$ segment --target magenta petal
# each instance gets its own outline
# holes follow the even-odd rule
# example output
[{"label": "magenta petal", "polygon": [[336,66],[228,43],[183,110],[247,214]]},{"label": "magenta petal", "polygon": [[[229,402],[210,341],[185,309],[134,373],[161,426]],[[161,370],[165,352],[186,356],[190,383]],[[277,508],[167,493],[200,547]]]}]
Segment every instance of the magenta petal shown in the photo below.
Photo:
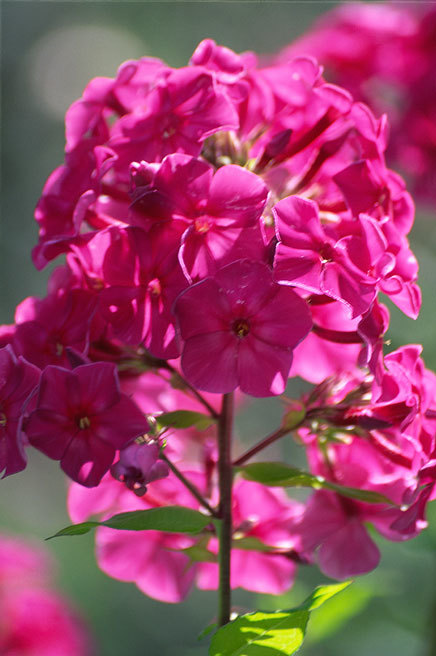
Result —
[{"label": "magenta petal", "polygon": [[361,282],[350,274],[343,268],[334,262],[327,262],[324,266],[321,284],[321,288],[324,293],[338,300],[346,303],[350,308],[352,312],[352,318],[362,314],[368,310],[375,297],[376,291],[375,284],[369,285]]},{"label": "magenta petal", "polygon": [[77,482],[87,487],[93,487],[99,484],[103,476],[108,470],[114,460],[115,452],[114,448],[93,435],[88,430],[83,430],[78,432],[74,438],[72,439],[61,460],[61,467],[68,476]]},{"label": "magenta petal", "polygon": [[237,338],[228,331],[222,331],[198,335],[190,338],[185,344],[181,360],[182,370],[189,382],[202,390],[214,393],[227,393],[232,391],[238,386],[237,365]]},{"label": "magenta petal", "polygon": [[91,414],[97,414],[109,408],[119,401],[120,395],[116,365],[104,362],[97,362],[77,367],[74,371],[74,375],[78,377],[80,388],[80,397],[81,405]]},{"label": "magenta petal", "polygon": [[369,572],[376,568],[380,559],[380,551],[370,537],[367,531],[358,519],[351,519],[347,524],[330,535],[323,543],[319,551],[319,562],[321,571],[328,576],[342,580]]},{"label": "magenta petal", "polygon": [[95,424],[95,432],[101,440],[103,440],[117,449],[123,448],[128,442],[145,433],[150,429],[149,425],[144,415],[130,398],[126,394],[121,394],[118,402],[111,407],[101,412],[93,421]]},{"label": "magenta petal", "polygon": [[293,355],[291,350],[277,346],[273,346],[253,337],[248,336],[240,341],[238,357],[238,379],[241,390],[247,394],[257,397],[266,397],[283,393],[286,385]]},{"label": "magenta petal", "polygon": [[47,456],[56,460],[61,460],[68,445],[73,438],[78,429],[69,418],[55,413],[52,409],[38,409],[31,414],[25,426],[25,432],[31,445],[43,452]]},{"label": "magenta petal", "polygon": [[91,489],[84,487],[77,483],[73,483],[69,486],[67,501],[68,514],[73,522],[77,523],[85,521],[91,516],[106,512],[114,505],[119,494],[119,484],[109,475],[104,477],[98,486]]},{"label": "magenta petal", "polygon": [[292,585],[296,569],[295,563],[284,556],[263,554],[252,551],[247,551],[232,549],[231,576],[231,588],[241,587],[247,590],[261,594],[281,594],[287,590]]},{"label": "magenta petal", "polygon": [[253,225],[260,216],[265,206],[268,190],[262,179],[248,170],[236,165],[227,165],[218,169],[214,176],[211,184],[207,212],[217,217],[231,218],[233,227],[247,227]]},{"label": "magenta petal", "polygon": [[154,298],[151,294],[149,299],[150,317],[151,319],[144,340],[145,347],[157,358],[170,359],[177,358],[180,354],[179,346],[176,338],[175,325],[174,327],[175,318],[170,310],[172,303],[165,303],[161,297]]},{"label": "magenta petal", "polygon": [[57,415],[68,415],[70,406],[75,405],[79,403],[79,387],[78,380],[71,371],[55,366],[50,365],[45,368],[41,376],[38,394],[38,408],[42,408]]},{"label": "magenta petal", "polygon": [[312,320],[309,307],[291,288],[284,286],[277,286],[269,302],[265,304],[260,312],[250,322],[252,334],[262,341],[278,347],[293,348],[309,333],[312,327]]},{"label": "magenta petal", "polygon": [[292,248],[280,243],[277,245],[274,262],[274,276],[278,283],[295,285],[316,293],[321,293],[321,276],[322,268],[321,259],[318,253],[307,250]]},{"label": "magenta petal", "polygon": [[174,311],[179,323],[181,334],[185,341],[197,335],[222,331],[226,329],[231,316],[230,305],[226,296],[215,281],[211,279],[206,279],[194,285],[193,285],[179,295],[174,306]]},{"label": "magenta petal", "polygon": [[190,589],[195,573],[195,568],[189,568],[189,558],[183,554],[166,550],[165,547],[170,545],[174,548],[190,545],[184,543],[179,545],[180,540],[176,537],[171,538],[168,545],[168,538],[155,531],[147,531],[147,534],[113,530],[101,528],[97,532],[97,558],[100,568],[108,575],[124,581],[134,581],[144,593],[158,600],[172,603],[181,601]]},{"label": "magenta petal", "polygon": [[175,551],[167,551],[164,546],[155,552],[153,559],[152,566],[147,568],[136,580],[136,584],[140,590],[149,596],[160,601],[171,603],[177,603],[183,600],[188,594],[193,583],[196,572],[196,567],[185,554]]},{"label": "magenta petal", "polygon": [[276,291],[276,284],[273,280],[270,268],[265,263],[244,259],[240,259],[224,267],[217,272],[215,279],[219,286],[225,290],[226,295],[235,316],[252,316],[259,312],[264,305]]},{"label": "magenta petal", "polygon": [[320,223],[317,204],[313,201],[302,198],[298,196],[290,196],[276,203],[273,209],[277,224],[277,235],[280,241],[291,248],[302,249],[312,249],[317,250],[318,246],[323,244],[326,239],[323,229]]}]

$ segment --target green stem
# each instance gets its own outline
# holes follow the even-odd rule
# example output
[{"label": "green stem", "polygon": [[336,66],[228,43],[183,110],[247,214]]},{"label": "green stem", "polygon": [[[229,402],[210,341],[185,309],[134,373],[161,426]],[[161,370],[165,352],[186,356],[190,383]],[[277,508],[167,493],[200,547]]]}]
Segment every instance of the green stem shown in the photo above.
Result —
[{"label": "green stem", "polygon": [[288,433],[291,429],[281,427],[275,431],[270,435],[264,438],[251,448],[242,455],[235,461],[234,460],[233,466],[238,467],[243,464],[253,456],[268,446]]},{"label": "green stem", "polygon": [[217,513],[203,496],[196,486],[187,479],[182,473],[169,459],[161,450],[160,458],[165,461],[169,468],[182,483],[191,493],[199,502],[202,506],[210,512],[211,516],[216,517],[218,516]]},{"label": "green stem", "polygon": [[231,455],[231,445],[233,422],[233,393],[223,395],[221,410],[218,422],[218,444],[219,456],[218,465],[220,498],[219,505],[219,516],[221,520],[219,532],[219,594],[218,625],[222,626],[230,621],[231,599],[230,574],[231,558],[232,526],[232,481],[233,477]]}]

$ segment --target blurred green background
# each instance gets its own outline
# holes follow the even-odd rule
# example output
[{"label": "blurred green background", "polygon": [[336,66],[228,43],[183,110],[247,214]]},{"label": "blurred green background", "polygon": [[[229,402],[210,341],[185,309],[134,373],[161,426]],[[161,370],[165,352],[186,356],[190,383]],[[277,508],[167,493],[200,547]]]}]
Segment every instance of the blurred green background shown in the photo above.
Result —
[{"label": "blurred green background", "polygon": [[[46,177],[63,159],[63,114],[91,77],[98,75],[113,76],[121,61],[146,55],[161,57],[174,66],[184,65],[199,41],[207,36],[238,51],[250,49],[262,53],[272,53],[302,33],[320,15],[339,3],[328,2],[76,2],[3,0],[1,7],[2,31],[2,221],[0,303],[2,323],[12,323],[15,304],[28,295],[44,295],[48,271],[36,273],[29,258],[37,234],[32,215]],[[436,511],[432,506],[428,514],[435,517],[431,528],[411,543],[393,544],[378,540],[383,554],[381,566],[314,614],[302,654],[309,656],[429,656],[436,653],[435,627]],[[59,562],[58,578],[61,589],[73,599],[94,635],[96,656],[119,656],[131,653],[153,656],[199,656],[207,653],[207,646],[195,638],[215,615],[215,594],[195,591],[183,605],[166,605],[147,599],[132,585],[109,579],[98,570],[93,557],[92,535],[50,542],[48,546]],[[65,511],[65,481],[56,464],[34,453],[26,471],[1,482],[0,509],[0,530],[21,533],[38,541],[70,522]],[[436,213],[420,208],[411,241],[420,263],[424,304],[420,318],[414,323],[392,308],[392,348],[408,342],[422,342],[427,366],[436,368],[435,320],[436,236]],[[243,609],[287,607],[300,602],[309,588],[326,580],[315,568],[300,572],[295,588],[283,599],[256,597],[238,590],[233,603]],[[239,432],[250,442],[265,435],[278,421],[279,406],[277,400],[264,400],[239,417]]]}]

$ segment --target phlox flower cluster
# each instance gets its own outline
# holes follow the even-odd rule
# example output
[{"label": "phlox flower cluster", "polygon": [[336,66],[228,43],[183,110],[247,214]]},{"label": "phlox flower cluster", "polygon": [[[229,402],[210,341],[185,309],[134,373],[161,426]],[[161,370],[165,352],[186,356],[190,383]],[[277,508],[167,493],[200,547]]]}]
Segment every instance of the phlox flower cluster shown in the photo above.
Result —
[{"label": "phlox flower cluster", "polygon": [[[222,396],[236,392],[236,401],[283,394],[290,377],[299,376],[315,386],[300,402],[299,421],[292,420],[294,404],[287,400],[278,437],[295,430],[296,443],[307,452],[312,479],[330,484],[312,493],[306,504],[294,502],[280,489],[236,476],[232,495],[233,535],[231,586],[278,594],[290,587],[298,565],[318,561],[325,574],[339,579],[375,568],[380,552],[365,528],[368,521],[386,538],[399,541],[415,536],[425,525],[425,505],[432,496],[436,475],[434,376],[424,367],[418,346],[408,346],[384,356],[384,338],[390,314],[379,298],[383,293],[408,316],[416,319],[420,306],[416,261],[407,239],[414,217],[413,204],[401,178],[385,165],[387,123],[343,89],[324,81],[319,63],[307,55],[261,67],[253,53],[238,54],[207,39],[197,47],[188,66],[176,70],[151,57],[123,63],[114,79],[96,77],[67,112],[65,162],[49,176],[36,210],[40,239],[32,254],[37,269],[63,253],[66,262],[53,271],[45,299],[27,298],[17,307],[14,325],[0,329],[0,467],[7,476],[26,468],[26,449],[35,447],[56,461],[73,481],[68,503],[73,521],[120,512],[177,505],[204,511],[220,507],[215,430]],[[167,602],[181,601],[194,582],[203,590],[218,587],[217,536],[212,522],[198,537],[152,531],[134,533],[101,527],[97,531],[97,560],[110,576],[135,583],[148,595]],[[207,427],[164,424],[161,419],[179,409],[208,414]],[[353,489],[350,497],[340,493],[342,485]],[[234,464],[244,465],[248,458],[242,454]]]},{"label": "phlox flower cluster", "polygon": [[90,640],[82,623],[68,603],[54,588],[52,571],[53,567],[46,553],[17,538],[3,535],[0,538],[0,608],[1,612],[0,633],[0,651],[5,656],[37,656],[41,654],[48,656],[87,656],[91,654]]},{"label": "phlox flower cluster", "polygon": [[344,4],[323,16],[307,33],[285,49],[278,58],[282,62],[299,54],[313,54],[326,68],[327,78],[335,81],[351,91],[354,96],[369,104],[376,113],[388,112],[392,131],[388,153],[389,160],[402,168],[411,179],[415,196],[431,205],[435,203],[436,161],[436,144],[435,121],[436,116],[435,81],[436,43],[436,14],[434,3],[389,3],[383,4],[354,2]]}]

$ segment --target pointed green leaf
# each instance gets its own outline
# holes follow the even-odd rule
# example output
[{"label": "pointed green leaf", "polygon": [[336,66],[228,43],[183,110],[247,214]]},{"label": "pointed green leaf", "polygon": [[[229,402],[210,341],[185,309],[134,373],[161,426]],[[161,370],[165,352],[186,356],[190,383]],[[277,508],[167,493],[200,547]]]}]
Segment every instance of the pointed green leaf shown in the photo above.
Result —
[{"label": "pointed green leaf", "polygon": [[309,487],[315,489],[328,489],[344,496],[365,502],[372,503],[382,503],[394,505],[392,501],[383,495],[373,491],[344,486],[328,481],[322,477],[311,474],[290,466],[283,463],[271,462],[257,462],[238,468],[238,470],[245,479],[261,483],[268,486],[293,487]]},{"label": "pointed green leaf", "polygon": [[175,428],[182,429],[191,427],[195,427],[199,430],[205,430],[215,423],[214,418],[204,414],[197,412],[185,410],[179,410],[173,412],[163,413],[155,417],[159,429],[170,427]]},{"label": "pointed green leaf", "polygon": [[368,586],[362,584],[361,581],[349,588],[348,588],[332,599],[318,611],[311,620],[310,631],[310,639],[311,643],[321,641],[330,636],[336,633],[351,619],[361,613],[368,604],[374,595],[374,591]]},{"label": "pointed green leaf", "polygon": [[297,652],[304,639],[310,612],[320,606],[331,597],[339,592],[349,585],[349,581],[344,583],[322,586],[318,588],[296,609],[286,611],[264,612],[259,611],[240,616],[233,621],[218,629],[212,639],[208,656],[291,656]]},{"label": "pointed green leaf", "polygon": [[318,608],[326,601],[349,586],[353,582],[350,580],[340,583],[320,586],[315,589],[298,608],[299,609],[311,611]]},{"label": "pointed green leaf", "polygon": [[101,522],[87,522],[66,527],[49,538],[83,534],[98,526],[104,526],[120,530],[155,530],[172,533],[198,534],[210,523],[211,518],[193,509],[179,506],[162,507],[121,513]]},{"label": "pointed green leaf", "polygon": [[68,526],[61,530],[57,533],[45,539],[49,540],[55,537],[62,536],[67,536],[82,535],[87,533],[93,528],[99,525],[99,522],[90,521],[86,522]]},{"label": "pointed green leaf", "polygon": [[212,639],[210,647],[209,656],[290,656],[298,650],[303,641],[309,616],[309,611],[277,611],[273,613],[261,612],[260,611],[241,616],[218,630]]}]

